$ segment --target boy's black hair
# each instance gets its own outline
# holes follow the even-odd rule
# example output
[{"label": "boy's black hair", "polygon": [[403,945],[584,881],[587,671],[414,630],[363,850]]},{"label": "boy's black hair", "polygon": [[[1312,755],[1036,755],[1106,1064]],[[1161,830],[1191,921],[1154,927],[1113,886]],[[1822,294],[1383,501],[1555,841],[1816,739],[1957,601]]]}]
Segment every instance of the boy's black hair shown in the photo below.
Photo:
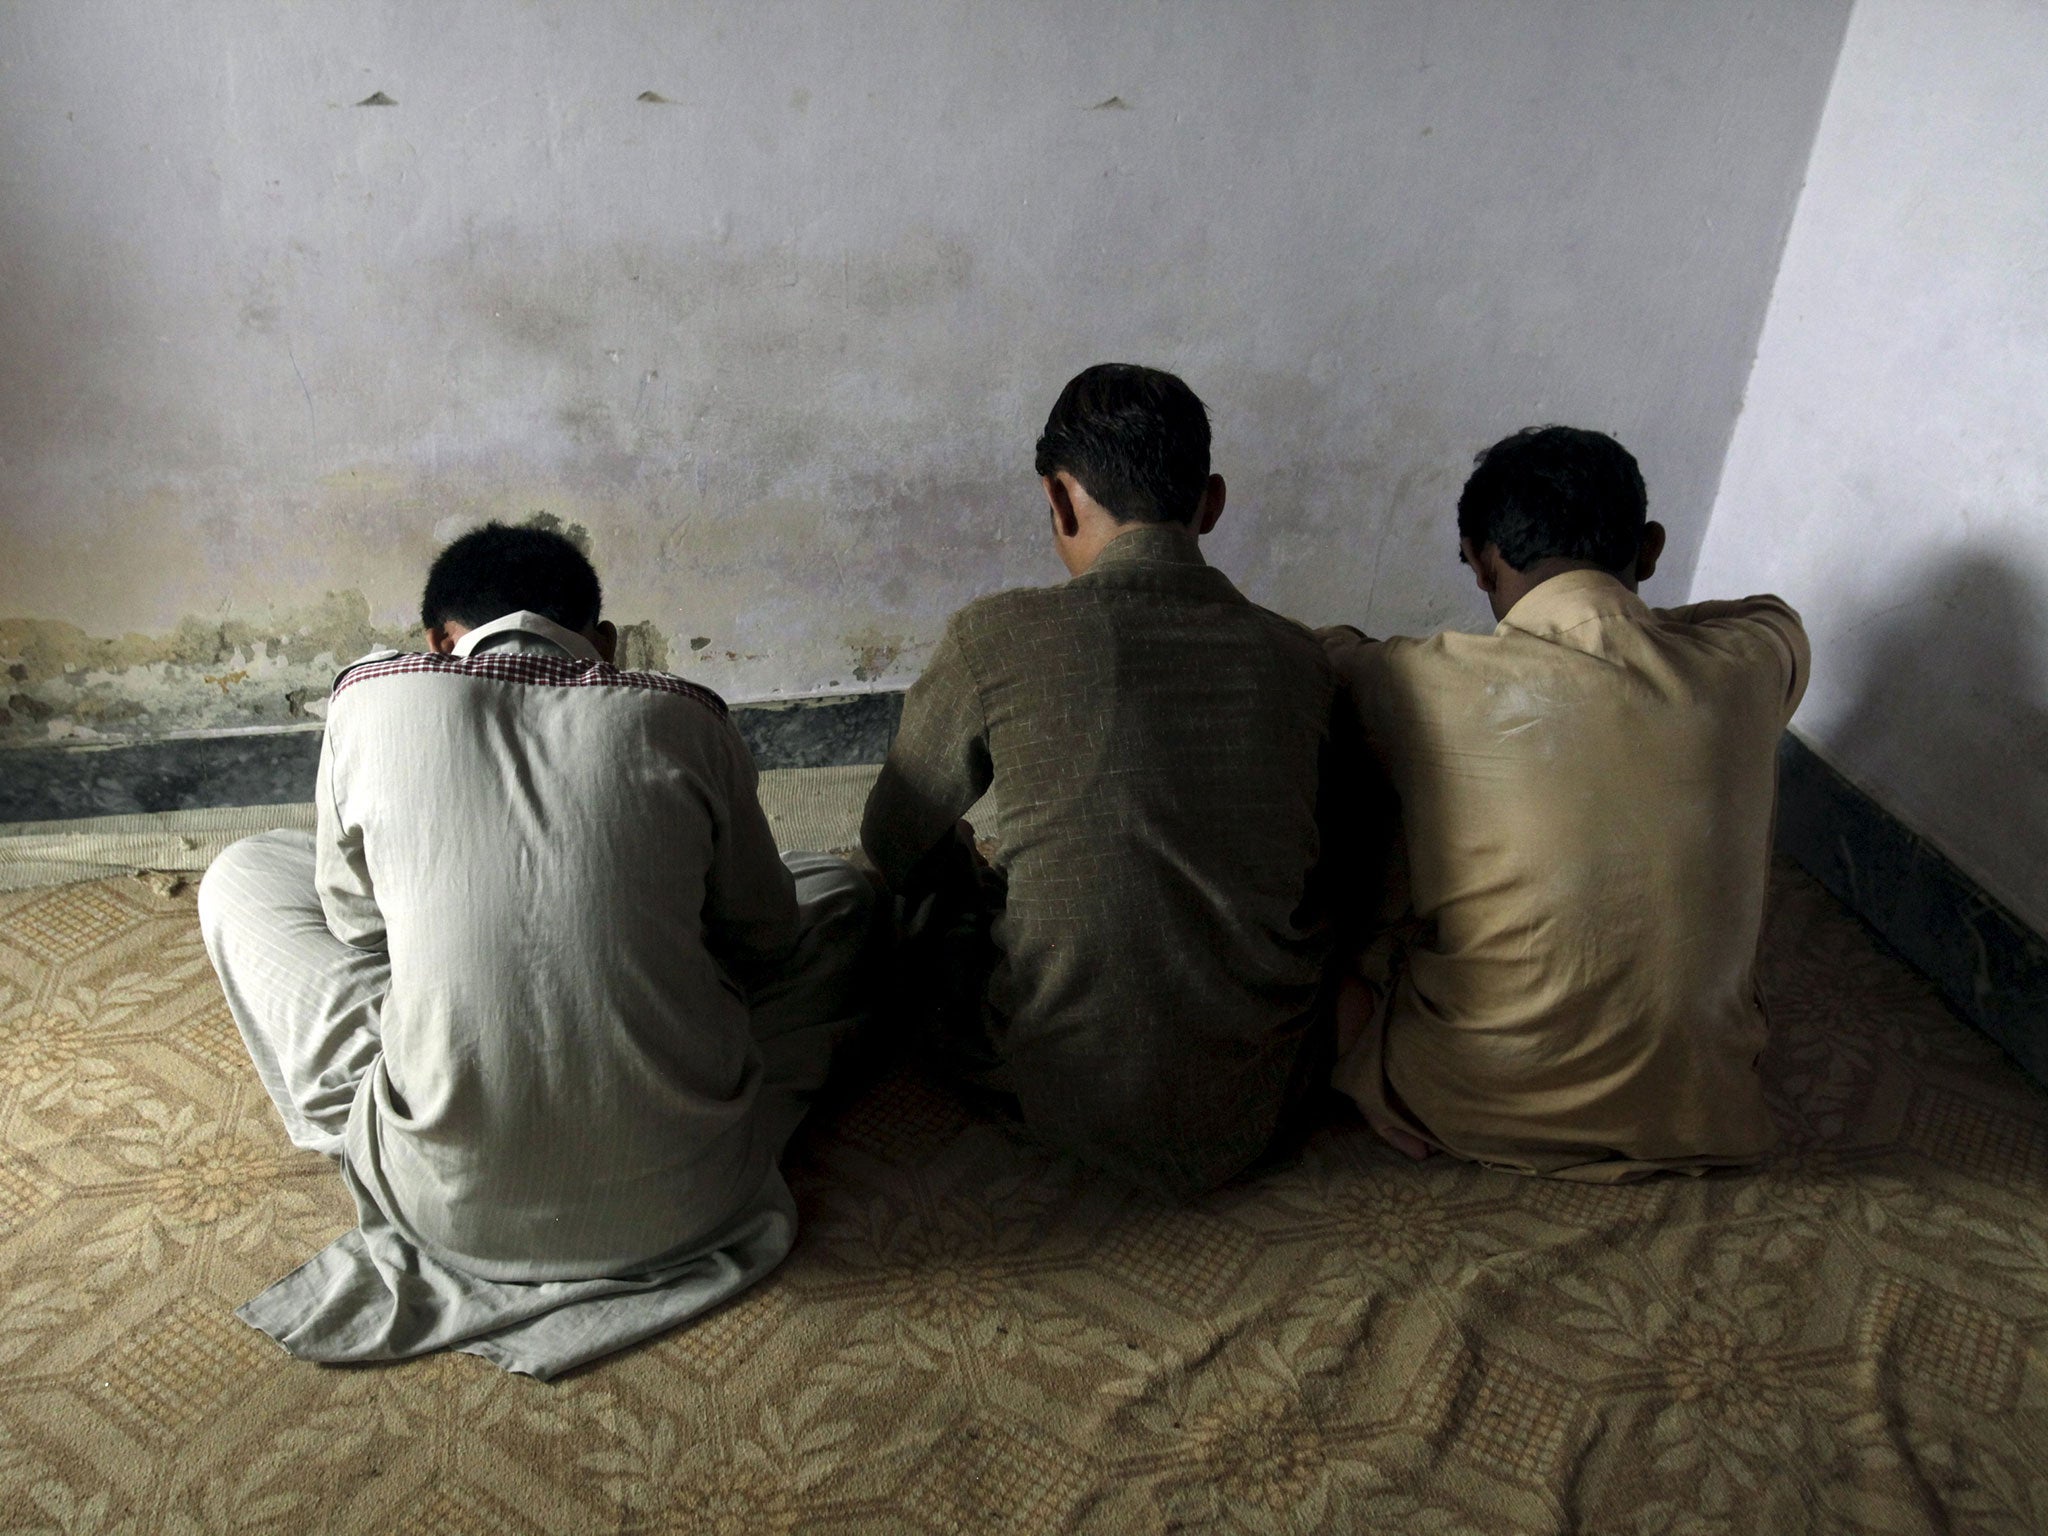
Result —
[{"label": "boy's black hair", "polygon": [[1545,558],[1559,557],[1589,561],[1607,571],[1624,571],[1636,561],[1647,514],[1646,488],[1636,459],[1611,436],[1591,430],[1552,425],[1523,429],[1481,453],[1458,501],[1458,531],[1478,549],[1494,543],[1507,564],[1520,573]]},{"label": "boy's black hair", "polygon": [[1106,363],[1088,368],[1065,385],[1035,446],[1036,473],[1048,477],[1063,469],[1075,477],[1095,500],[1119,523],[1192,523],[1209,475],[1211,434],[1205,407],[1178,376],[1138,365]]},{"label": "boy's black hair", "polygon": [[474,628],[515,611],[527,610],[579,633],[595,624],[600,613],[601,587],[593,567],[575,544],[559,533],[528,526],[511,527],[492,521],[461,536],[444,548],[430,567],[422,600],[422,626],[432,629],[452,621]]}]

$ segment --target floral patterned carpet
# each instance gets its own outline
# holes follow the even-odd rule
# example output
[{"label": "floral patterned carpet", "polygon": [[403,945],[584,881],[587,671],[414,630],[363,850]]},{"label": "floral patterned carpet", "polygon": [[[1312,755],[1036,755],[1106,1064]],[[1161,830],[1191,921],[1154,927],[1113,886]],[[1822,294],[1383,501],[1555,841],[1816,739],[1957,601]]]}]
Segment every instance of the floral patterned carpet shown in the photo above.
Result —
[{"label": "floral patterned carpet", "polygon": [[381,1369],[327,1369],[291,1361],[229,1310],[341,1231],[351,1210],[325,1161],[290,1150],[243,1055],[198,942],[191,890],[130,877],[0,895],[0,1529],[49,1532],[1162,1531],[2048,1531],[2048,1100],[1801,875],[1781,870],[1767,954],[1777,1036],[1769,1066],[1786,1147],[1765,1171],[1610,1188],[1534,1181],[1446,1163],[1407,1166],[1335,1114],[1300,1157],[1190,1209],[1163,1209],[1031,1149],[921,1078],[899,1071],[850,1092],[805,1133],[793,1176],[807,1225],[792,1260],[764,1286],[702,1323],[545,1387],[459,1355]]}]

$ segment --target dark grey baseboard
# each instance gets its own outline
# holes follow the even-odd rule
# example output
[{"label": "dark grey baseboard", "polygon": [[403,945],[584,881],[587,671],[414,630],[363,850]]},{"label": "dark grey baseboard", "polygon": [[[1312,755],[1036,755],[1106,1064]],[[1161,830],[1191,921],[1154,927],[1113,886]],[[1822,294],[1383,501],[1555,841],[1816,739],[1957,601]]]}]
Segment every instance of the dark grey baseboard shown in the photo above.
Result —
[{"label": "dark grey baseboard", "polygon": [[879,764],[885,759],[901,718],[903,695],[899,690],[736,705],[732,707],[732,717],[760,769],[780,769]]},{"label": "dark grey baseboard", "polygon": [[[48,821],[114,814],[306,802],[312,800],[322,733],[317,728],[166,738],[125,744],[43,746],[0,750],[0,822]],[[875,692],[734,705],[731,716],[761,769],[879,764],[892,742],[903,704],[900,692]]]},{"label": "dark grey baseboard", "polygon": [[2037,1080],[2048,1085],[2048,942],[1992,898],[1926,840],[1906,827],[1788,731],[1781,744],[1777,846],[1823,883],[1901,956],[1932,981],[1956,1010],[1999,1044]]},{"label": "dark grey baseboard", "polygon": [[321,737],[319,730],[278,730],[119,744],[12,748],[0,753],[0,822],[61,820],[115,814],[311,801]]}]

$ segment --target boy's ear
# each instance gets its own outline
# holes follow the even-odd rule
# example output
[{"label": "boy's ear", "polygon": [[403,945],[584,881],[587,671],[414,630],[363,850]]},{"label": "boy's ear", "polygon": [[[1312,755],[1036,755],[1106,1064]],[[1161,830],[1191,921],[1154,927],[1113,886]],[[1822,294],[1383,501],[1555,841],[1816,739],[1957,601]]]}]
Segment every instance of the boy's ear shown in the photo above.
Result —
[{"label": "boy's ear", "polygon": [[1479,589],[1490,596],[1498,590],[1499,581],[1498,559],[1499,555],[1497,546],[1490,544],[1483,550],[1476,546],[1469,537],[1460,536],[1459,542],[1460,558],[1472,573]]},{"label": "boy's ear", "polygon": [[1640,541],[1634,577],[1638,583],[1648,580],[1654,573],[1667,542],[1667,533],[1662,524],[1651,520],[1645,524]]},{"label": "boy's ear", "polygon": [[425,627],[424,633],[427,646],[431,652],[441,655],[448,655],[453,653],[459,634],[451,632],[451,627],[443,624]]},{"label": "boy's ear", "polygon": [[1219,474],[1211,474],[1205,486],[1198,509],[1194,530],[1197,536],[1206,535],[1215,527],[1223,513],[1226,502],[1227,488],[1223,477]]},{"label": "boy's ear", "polygon": [[586,638],[590,639],[604,662],[609,665],[616,665],[618,633],[615,625],[609,621],[601,621],[592,628],[585,631]]},{"label": "boy's ear", "polygon": [[1056,535],[1066,539],[1077,538],[1080,530],[1078,514],[1073,503],[1071,491],[1063,475],[1041,476],[1041,483],[1047,498]]}]

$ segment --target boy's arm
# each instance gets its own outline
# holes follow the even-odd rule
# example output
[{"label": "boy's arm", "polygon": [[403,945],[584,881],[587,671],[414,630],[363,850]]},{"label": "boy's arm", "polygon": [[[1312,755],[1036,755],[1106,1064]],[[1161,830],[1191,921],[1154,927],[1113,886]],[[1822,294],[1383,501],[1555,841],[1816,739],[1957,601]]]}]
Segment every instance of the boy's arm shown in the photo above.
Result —
[{"label": "boy's arm", "polygon": [[1321,757],[1316,814],[1322,848],[1314,878],[1321,907],[1330,920],[1334,954],[1340,957],[1359,953],[1370,941],[1380,903],[1380,889],[1393,835],[1396,807],[1390,784],[1367,746],[1356,707],[1341,669],[1332,703],[1330,730]]},{"label": "boy's arm", "polygon": [[722,966],[746,987],[758,986],[784,961],[797,940],[798,914],[793,878],[783,863],[758,797],[758,772],[744,743],[728,722],[720,734],[718,791],[724,803],[714,808],[714,843],[711,867],[707,870],[703,926],[706,945]]},{"label": "boy's arm", "polygon": [[1398,794],[1375,745],[1374,707],[1382,692],[1383,645],[1350,626],[1333,626],[1317,631],[1339,677],[1338,713],[1343,727],[1333,731],[1334,758],[1351,788],[1339,812],[1347,820],[1339,832],[1355,851],[1338,917],[1334,962],[1383,995],[1396,967],[1397,955],[1413,925],[1407,851]]},{"label": "boy's arm", "polygon": [[365,852],[363,828],[349,816],[341,802],[343,786],[338,783],[336,729],[331,719],[322,741],[316,785],[315,884],[327,926],[336,937],[355,948],[378,952],[387,948],[385,923],[376,901]]},{"label": "boy's arm", "polygon": [[1798,613],[1775,595],[1759,595],[1737,600],[1713,600],[1657,611],[1664,617],[1686,624],[1736,626],[1766,635],[1783,664],[1785,678],[1785,717],[1789,720],[1805,692],[1811,669],[1811,648]]},{"label": "boy's arm", "polygon": [[1340,692],[1349,694],[1353,675],[1365,664],[1370,652],[1380,643],[1354,626],[1339,624],[1314,630],[1338,676]]},{"label": "boy's arm", "polygon": [[866,803],[860,840],[869,859],[892,888],[899,888],[924,855],[953,832],[958,821],[989,787],[993,773],[979,691],[954,627],[950,625],[930,663],[906,695],[898,734]]}]

